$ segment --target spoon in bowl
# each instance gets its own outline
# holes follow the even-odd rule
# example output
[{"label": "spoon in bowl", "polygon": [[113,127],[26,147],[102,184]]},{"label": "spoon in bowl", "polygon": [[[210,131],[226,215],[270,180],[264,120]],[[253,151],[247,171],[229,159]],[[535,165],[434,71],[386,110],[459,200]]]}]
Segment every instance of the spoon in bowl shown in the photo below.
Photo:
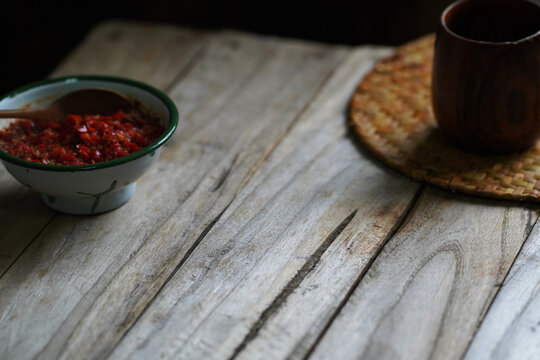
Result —
[{"label": "spoon in bowl", "polygon": [[46,107],[33,109],[0,110],[0,118],[11,118],[30,119],[40,123],[53,122],[61,122],[66,118],[68,114],[100,114],[112,111],[124,110],[128,110],[133,107],[133,103],[121,93],[107,89],[92,88],[73,91],[62,96]]}]

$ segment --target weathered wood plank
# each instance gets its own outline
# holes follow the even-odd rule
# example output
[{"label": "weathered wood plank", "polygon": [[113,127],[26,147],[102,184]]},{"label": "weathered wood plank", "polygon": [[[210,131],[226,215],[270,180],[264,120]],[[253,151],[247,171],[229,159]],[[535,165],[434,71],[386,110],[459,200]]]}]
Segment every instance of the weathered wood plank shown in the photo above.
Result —
[{"label": "weathered wood plank", "polygon": [[[243,87],[225,102],[225,106],[210,114],[203,110],[216,108],[203,106],[197,115],[204,116],[212,115],[211,120],[201,128],[196,138],[191,136],[193,142],[211,144],[222,160],[215,165],[206,160],[199,165],[206,167],[207,175],[178,210],[149,237],[139,251],[124,266],[91,307],[80,322],[62,352],[61,357],[69,358],[82,353],[100,357],[110,351],[168,278],[190,253],[216,221],[267,156],[288,130],[295,119],[343,56],[343,51],[325,46],[280,41],[232,34],[217,39],[217,45],[235,49],[237,55],[234,60],[237,75],[242,74]],[[176,90],[181,93],[185,90],[184,84],[192,82],[198,83],[209,75],[208,71],[213,68],[205,60],[222,64],[226,60],[209,50],[193,71]],[[258,66],[251,69],[245,67],[247,58],[258,61]],[[104,329],[101,333],[88,337],[89,329],[95,328]],[[219,77],[223,76],[223,72],[214,70],[214,74]],[[249,54],[243,53],[242,49],[249,50]],[[217,97],[217,101],[223,101],[222,97]]]},{"label": "weathered wood plank", "polygon": [[[120,22],[108,22],[100,26],[90,33],[85,41],[54,71],[53,76],[60,76],[78,74],[96,74],[124,76],[144,81],[165,90],[190,62],[202,47],[204,39],[202,33],[165,26],[142,25],[138,23]],[[6,270],[26,247],[52,219],[55,213],[42,204],[36,193],[23,187],[17,182],[3,169],[0,173],[0,251],[0,276]],[[155,71],[156,67],[163,71]]]},{"label": "weathered wood plank", "polygon": [[52,222],[19,259],[0,281],[0,313],[3,319],[18,317],[0,328],[1,351],[13,356],[53,358],[100,357],[109,351],[147,305],[179,263],[228,205],[288,130],[299,113],[343,57],[344,52],[334,48],[246,36],[239,34],[219,34],[212,37],[199,58],[171,90],[170,95],[178,103],[183,123],[174,138],[163,151],[158,163],[138,183],[137,193],[127,205],[113,212],[94,217],[79,218],[60,216]]},{"label": "weathered wood plank", "polygon": [[310,359],[330,358],[349,359],[353,358],[380,359],[458,359],[463,355],[468,344],[494,295],[498,285],[504,277],[538,216],[538,210],[525,208],[519,205],[458,196],[428,188],[421,196],[408,221],[384,248],[314,351]]},{"label": "weathered wood plank", "polygon": [[516,359],[523,360],[540,358],[540,333],[539,329],[540,309],[540,227],[537,223],[510,271],[479,329],[465,357],[466,360],[473,359]]},{"label": "weathered wood plank", "polygon": [[[0,295],[0,316],[3,331],[0,331],[0,353],[23,357],[30,356],[47,341],[53,322],[48,322],[49,317],[55,313],[47,309],[59,299],[57,312],[64,312],[71,307],[62,307],[71,301],[79,301],[81,286],[69,281],[58,281],[67,277],[77,282],[76,270],[88,273],[92,265],[99,269],[99,258],[91,259],[95,243],[107,238],[107,234],[114,235],[130,235],[134,229],[123,217],[141,217],[141,224],[159,221],[162,207],[152,211],[144,210],[144,200],[139,193],[151,193],[159,183],[149,183],[141,178],[133,205],[128,205],[117,213],[105,214],[99,217],[75,217],[60,215],[52,222],[55,213],[42,204],[37,194],[23,187],[3,171],[1,180],[0,225],[2,232],[0,236],[0,274],[4,273],[31,241],[36,239],[36,243],[28,249],[29,253],[18,260],[18,264],[1,279],[0,286],[4,291]],[[171,83],[204,45],[203,35],[178,28],[175,34],[177,39],[186,39],[185,43],[179,40],[174,45],[167,41],[160,42],[160,38],[169,39],[175,32],[169,27],[140,31],[140,24],[122,23],[106,23],[88,35],[90,40],[85,42],[71,55],[76,63],[78,58],[94,59],[93,54],[108,50],[107,57],[112,62],[100,64],[99,71],[93,68],[88,72],[85,63],[78,65],[67,61],[54,72],[55,77],[69,73],[85,73],[114,74],[115,69],[107,66],[116,64],[114,55],[121,57],[132,55],[129,51],[122,52],[124,48],[133,49],[132,43],[140,42],[139,50],[144,51],[150,50],[162,53],[169,51],[177,58],[168,60],[178,66],[177,70],[170,69]],[[168,87],[170,83],[165,83],[159,76],[153,79],[151,74],[131,73],[132,70],[126,69],[119,75],[138,78],[156,86]],[[141,68],[151,68],[162,65],[163,58],[146,57],[137,60]],[[37,330],[36,321],[42,320],[48,331],[32,338],[32,329]],[[126,244],[105,243],[101,246],[109,246],[111,252],[118,246],[116,253]],[[71,249],[85,255],[82,259],[68,254],[64,250]],[[104,42],[108,44],[109,50],[100,45]],[[194,42],[194,37],[200,41],[198,47]],[[160,195],[167,201],[168,195]],[[157,195],[153,200],[161,201]],[[44,231],[47,224],[51,226]],[[80,260],[81,264],[73,264]],[[96,273],[97,278],[102,274]],[[117,228],[111,233],[113,227]],[[68,260],[62,258],[66,255]]]},{"label": "weathered wood plank", "polygon": [[[360,77],[384,51],[366,49],[350,54],[284,140],[261,167],[252,180],[231,205],[115,350],[111,357],[142,359],[150,357],[188,359],[212,358],[223,359],[236,355],[262,324],[289,301],[288,296],[316,266],[321,257],[334,257],[325,250],[329,247],[346,248],[354,254],[347,257],[357,276],[391,230],[413,197],[418,185],[394,173],[381,168],[361,155],[347,131],[345,112],[348,99]],[[317,315],[328,316],[340,296],[345,297],[348,288],[342,286],[340,291],[327,294],[325,311],[310,313],[306,308],[306,318],[297,320],[309,324]],[[246,357],[279,358],[277,352],[251,354]],[[290,342],[277,344],[289,351]]]}]

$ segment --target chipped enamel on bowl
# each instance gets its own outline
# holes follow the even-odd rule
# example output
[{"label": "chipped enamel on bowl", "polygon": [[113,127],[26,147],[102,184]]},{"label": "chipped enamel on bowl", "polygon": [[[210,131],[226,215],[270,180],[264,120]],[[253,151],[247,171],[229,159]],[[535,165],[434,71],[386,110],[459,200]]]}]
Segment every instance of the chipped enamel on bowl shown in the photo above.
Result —
[{"label": "chipped enamel on bowl", "polygon": [[[114,209],[126,203],[135,192],[136,181],[158,157],[162,146],[172,135],[178,125],[178,112],[173,102],[162,92],[146,84],[131,80],[114,77],[98,76],[72,76],[37,82],[17,89],[0,99],[0,109],[13,109],[25,107],[39,107],[47,105],[67,92],[85,88],[105,88],[119,91],[131,99],[141,102],[144,110],[158,116],[166,127],[164,133],[151,145],[133,154],[110,161],[87,165],[46,165],[22,160],[0,150],[0,159],[9,173],[23,185],[40,193],[43,200],[48,206],[61,212],[73,214],[96,214]],[[7,126],[13,119],[0,119],[0,128]]]}]

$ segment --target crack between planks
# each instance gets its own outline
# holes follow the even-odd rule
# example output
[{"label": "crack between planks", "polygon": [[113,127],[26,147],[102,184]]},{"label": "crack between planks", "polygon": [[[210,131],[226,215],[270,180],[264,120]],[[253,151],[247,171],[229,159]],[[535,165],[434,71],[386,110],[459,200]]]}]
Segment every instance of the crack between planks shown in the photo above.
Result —
[{"label": "crack between planks", "polygon": [[[163,90],[166,93],[170,93],[194,68],[200,60],[206,53],[210,35],[204,35],[205,38],[199,49],[195,51],[195,52],[173,79]],[[170,279],[178,270],[181,265],[193,251],[194,248],[203,238],[198,238],[195,244],[188,251],[188,252],[179,265],[174,269],[173,273],[168,277],[148,304],[149,305]],[[56,217],[58,214],[57,212],[47,223],[43,228],[25,248],[8,268],[0,277],[1,278],[25,251],[30,245],[49,225]],[[218,218],[213,220],[203,231],[199,237],[204,237],[212,227],[219,219],[228,206],[218,215]],[[129,329],[128,329],[108,352],[109,355],[115,347],[123,338]],[[51,343],[53,339],[52,337],[45,347],[41,350],[40,355]],[[175,209],[171,213],[162,223],[168,220],[175,212]],[[195,192],[195,188],[185,197],[187,198]],[[89,291],[91,292],[98,281],[97,281]],[[141,317],[139,316],[134,320],[133,324]],[[132,255],[141,249],[139,247]],[[63,325],[68,318],[61,324]],[[147,307],[145,307],[144,312]]]},{"label": "crack between planks", "polygon": [[149,308],[168,283],[175,275],[189,258],[198,246],[224,214],[231,204],[232,199],[219,214],[213,219],[210,222],[203,230],[177,265],[164,281],[156,292],[152,296],[145,305],[143,309],[139,313],[133,320],[131,324],[118,340],[110,347],[109,351],[105,354],[105,358],[109,357],[112,352],[116,347],[127,335]]},{"label": "crack between planks", "polygon": [[371,258],[365,267],[330,317],[328,321],[306,353],[303,358],[305,360],[310,357],[318,345],[350,298],[365,276],[388,242],[408,223],[418,202],[419,198],[426,187],[426,185],[422,183],[420,185],[403,213],[394,225],[375,253]]},{"label": "crack between planks", "polygon": [[37,233],[17,256],[13,261],[0,276],[0,279],[4,276],[19,259],[26,251],[30,246],[45,230],[58,215],[58,212],[55,212],[42,228]]},{"label": "crack between planks", "polygon": [[[130,326],[110,348],[106,353],[105,357],[109,356],[119,343],[120,343],[139,320],[172,278],[178,271],[191,255],[208,233],[219,220],[223,214],[231,204],[235,196],[216,218],[207,225],[176,267],[144,307],[142,311],[136,316]],[[253,175],[264,162],[273,152],[291,130],[313,102],[321,92],[325,85],[327,80],[334,74],[339,65],[345,61],[346,56],[343,55],[341,60],[325,77],[311,98],[287,127],[283,133],[265,153],[261,158],[246,174],[238,187],[241,189],[249,182]],[[182,71],[179,72],[171,83],[165,87],[165,92],[168,93],[174,89],[193,69],[206,52],[210,38],[208,37],[205,42],[186,64]],[[226,171],[213,189],[215,191],[221,187],[230,173],[232,167],[237,160],[238,155],[236,155],[232,166]]]},{"label": "crack between planks", "polygon": [[[145,235],[143,238],[145,239],[137,249],[131,252],[128,260],[117,270],[116,269],[115,275],[111,276],[109,280],[106,281],[108,284],[102,287],[101,291],[98,291],[98,295],[94,298],[93,302],[103,294],[106,289],[121,270],[141,249],[145,243],[151,235]],[[155,232],[173,216],[181,205],[179,205],[173,209],[167,217],[162,220],[159,224],[155,226],[154,231]],[[99,278],[94,284],[81,299],[80,301],[83,301],[87,294],[95,290],[96,285],[100,282],[103,275],[103,273]],[[184,198],[187,199],[193,195],[201,184],[205,176],[203,176],[196,187],[189,192],[189,194]],[[108,356],[114,349],[119,342],[124,338],[126,334],[124,333],[119,340],[114,342],[114,344],[108,352],[106,356]],[[197,244],[201,242],[203,238],[199,239],[202,234],[207,234],[210,230],[207,225],[201,234],[197,239]],[[49,341],[45,347],[41,350],[40,354],[42,354],[45,349],[48,348],[54,339],[54,335]],[[64,325],[69,318],[69,315],[63,322],[61,326],[58,327],[57,331]],[[229,206],[232,200],[218,216],[221,217],[221,216]],[[140,318],[137,316],[130,327],[131,328],[136,322]],[[214,224],[220,219],[215,219],[208,224]],[[190,255],[194,249],[191,248],[188,251]],[[165,284],[158,289],[158,292],[161,291]],[[167,282],[171,279],[168,276],[165,281]],[[150,304],[151,303],[145,305],[143,312],[146,308]],[[187,259],[187,257],[180,260],[184,262]],[[107,273],[110,269],[110,265],[106,271]],[[178,270],[176,267],[173,271],[177,272]],[[65,344],[61,348],[65,348]],[[127,333],[130,329],[125,332]],[[77,305],[75,308],[79,307]],[[152,232],[147,233],[151,234]],[[153,300],[153,298],[149,301]]]},{"label": "crack between planks", "polygon": [[239,156],[238,152],[231,161],[231,165],[225,169],[216,182],[216,184],[211,191],[211,192],[215,192],[223,186],[226,180],[230,174],[232,170],[236,164]]},{"label": "crack between planks", "polygon": [[[222,211],[201,233],[195,242],[184,256],[180,262],[171,273],[157,291],[145,305],[141,312],[134,318],[132,323],[128,328],[110,348],[106,353],[105,357],[109,356],[116,347],[126,336],[150,306],[158,295],[186,261],[215,224],[232,203],[236,197],[235,195]],[[165,89],[167,93],[173,90],[178,83],[189,74],[199,61],[205,54],[210,40],[207,39],[205,43],[188,62],[185,67]],[[237,161],[239,155],[236,154],[230,167],[224,172],[211,190],[211,192],[217,191],[225,182]],[[259,162],[262,164],[278,145],[292,127],[300,115],[297,115],[284,133],[262,157]],[[240,183],[239,188],[240,190],[248,183],[252,176],[260,166],[255,166],[249,170]],[[267,61],[267,57],[257,64],[253,71],[255,71]],[[170,212],[172,213],[161,223],[165,223],[170,217],[174,215],[175,211]],[[247,77],[240,87],[241,88],[249,81],[250,77]],[[322,84],[314,94],[314,98],[320,91]],[[310,100],[307,105],[302,109],[301,114],[311,102]],[[197,190],[195,189],[185,198],[187,198]],[[139,249],[134,252],[138,252]]]},{"label": "crack between planks", "polygon": [[[540,217],[537,217],[535,223],[527,227],[528,233],[526,238],[521,245],[519,250],[513,260],[506,273],[504,277],[500,283],[496,283],[496,290],[489,304],[486,304],[484,308],[485,309],[481,317],[477,323],[473,333],[470,338],[468,343],[460,358],[464,359],[470,349],[475,338],[483,322],[487,316],[496,299],[503,287],[503,285],[508,277],[516,261],[522,252],[525,245],[528,241],[533,231],[534,227],[540,224]],[[535,210],[532,209],[528,209],[531,213]],[[531,215],[529,213],[529,220],[531,219]],[[429,357],[432,358],[432,356]]]},{"label": "crack between planks", "polygon": [[256,338],[259,332],[269,319],[278,312],[287,299],[319,263],[322,256],[330,246],[350,223],[357,213],[357,208],[343,220],[327,237],[287,284],[272,302],[261,314],[256,322],[251,328],[240,344],[236,348],[233,353],[227,360],[235,359],[245,348],[252,340]]}]

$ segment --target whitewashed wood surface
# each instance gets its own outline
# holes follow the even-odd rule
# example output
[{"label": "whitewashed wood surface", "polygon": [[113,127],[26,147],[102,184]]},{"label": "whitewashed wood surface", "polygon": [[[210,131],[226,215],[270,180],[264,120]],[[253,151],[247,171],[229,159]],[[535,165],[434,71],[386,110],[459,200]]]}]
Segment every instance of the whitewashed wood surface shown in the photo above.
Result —
[{"label": "whitewashed wood surface", "polygon": [[100,74],[123,76],[147,82],[167,92],[179,107],[180,126],[155,165],[137,183],[137,193],[126,205],[110,213],[93,216],[73,216],[57,213],[42,205],[37,195],[12,180],[5,170],[0,172],[0,359],[492,359],[540,359],[539,295],[540,273],[540,230],[535,226],[539,213],[537,206],[461,196],[418,184],[391,170],[369,155],[346,126],[347,103],[356,85],[377,60],[392,53],[392,49],[375,46],[338,46],[228,31],[198,31],[167,25],[111,21],[97,26],[51,75]]}]

